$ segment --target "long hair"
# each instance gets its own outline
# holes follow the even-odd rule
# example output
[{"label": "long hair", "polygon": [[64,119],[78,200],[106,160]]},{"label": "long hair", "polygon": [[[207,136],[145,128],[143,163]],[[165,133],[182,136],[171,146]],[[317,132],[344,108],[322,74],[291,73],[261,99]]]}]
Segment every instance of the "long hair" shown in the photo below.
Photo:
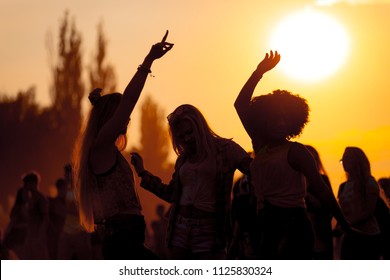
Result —
[{"label": "long hair", "polygon": [[204,116],[195,106],[187,104],[183,104],[178,107],[168,116],[169,128],[169,132],[171,137],[173,148],[177,155],[182,155],[185,151],[177,136],[177,127],[181,121],[187,120],[191,123],[194,130],[194,134],[196,142],[197,150],[197,156],[199,160],[202,160],[208,156],[216,153],[215,139],[222,138],[214,132],[209,126]]},{"label": "long hair", "polygon": [[305,145],[305,146],[311,154],[315,160],[316,162],[317,170],[318,170],[320,174],[328,176],[326,171],[323,165],[322,161],[318,152],[313,146],[309,145]]},{"label": "long hair", "polygon": [[75,199],[78,205],[79,209],[80,222],[81,224],[87,232],[93,232],[94,230],[93,200],[97,185],[96,177],[91,170],[89,161],[91,148],[93,143],[102,127],[113,115],[121,100],[121,93],[112,93],[99,98],[90,111],[85,126],[82,130],[76,143],[73,156],[73,169],[75,181]]},{"label": "long hair", "polygon": [[358,188],[361,194],[363,202],[367,201],[366,200],[366,190],[365,185],[368,179],[372,177],[371,172],[370,163],[366,155],[363,150],[357,147],[346,147],[344,153],[343,157],[343,161],[348,160],[350,163],[350,168],[346,173],[348,181],[352,181],[358,184]]},{"label": "long hair", "polygon": [[363,151],[363,150],[357,147],[346,147],[344,152],[344,156],[343,157],[347,155],[349,160],[350,160],[351,165],[351,169],[346,173],[348,180],[356,180],[360,182],[365,182],[368,178],[372,177],[370,163],[366,155]]}]

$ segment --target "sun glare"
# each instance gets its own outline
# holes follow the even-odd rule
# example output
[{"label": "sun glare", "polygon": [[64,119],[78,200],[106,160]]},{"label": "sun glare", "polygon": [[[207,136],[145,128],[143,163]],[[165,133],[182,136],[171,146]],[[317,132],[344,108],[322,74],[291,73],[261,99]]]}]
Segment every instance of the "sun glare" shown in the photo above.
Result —
[{"label": "sun glare", "polygon": [[348,55],[349,45],[349,39],[345,30],[341,24],[333,18],[323,13],[318,12],[309,9],[293,14],[281,21],[272,35],[270,42],[270,49],[278,51],[281,55],[280,68],[284,73],[293,78],[303,81],[317,81],[328,77],[336,72],[345,62]]}]

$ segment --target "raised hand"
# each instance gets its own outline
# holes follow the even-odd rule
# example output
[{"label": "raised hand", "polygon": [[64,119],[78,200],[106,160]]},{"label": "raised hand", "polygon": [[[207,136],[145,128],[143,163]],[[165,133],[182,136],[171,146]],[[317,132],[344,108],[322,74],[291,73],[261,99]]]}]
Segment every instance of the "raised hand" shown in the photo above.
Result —
[{"label": "raised hand", "polygon": [[168,30],[167,30],[161,42],[154,44],[151,49],[148,55],[149,56],[153,59],[157,59],[163,56],[170,50],[171,50],[174,44],[167,42],[166,41],[168,34]]},{"label": "raised hand", "polygon": [[259,73],[263,74],[274,68],[279,62],[280,60],[280,56],[276,50],[274,54],[273,51],[270,51],[269,55],[267,52],[264,58],[259,64],[257,67],[256,71],[261,72]]},{"label": "raised hand", "polygon": [[145,170],[144,168],[143,161],[142,157],[137,153],[136,152],[132,152],[134,153],[131,153],[131,159],[130,161],[131,163],[134,167],[137,174],[139,174]]}]

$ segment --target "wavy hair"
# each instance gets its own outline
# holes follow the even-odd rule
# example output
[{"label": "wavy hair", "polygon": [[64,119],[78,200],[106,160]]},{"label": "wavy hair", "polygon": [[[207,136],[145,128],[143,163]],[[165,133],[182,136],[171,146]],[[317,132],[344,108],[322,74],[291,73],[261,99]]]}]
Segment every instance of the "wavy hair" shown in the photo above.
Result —
[{"label": "wavy hair", "polygon": [[323,165],[322,161],[318,152],[313,146],[309,145],[305,145],[305,146],[311,154],[315,160],[316,162],[317,170],[318,170],[320,174],[328,176],[326,171]]},{"label": "wavy hair", "polygon": [[255,126],[260,135],[267,135],[267,126],[272,128],[274,122],[284,117],[288,124],[284,133],[286,139],[290,139],[300,135],[302,133],[303,129],[309,120],[309,112],[310,110],[307,101],[303,98],[286,90],[279,90],[279,89],[267,94],[254,97],[250,102],[249,113],[251,121]]},{"label": "wavy hair", "polygon": [[[82,128],[75,146],[73,157],[73,169],[75,181],[75,199],[78,205],[79,209],[80,223],[87,232],[94,232],[93,202],[97,184],[96,177],[90,168],[89,159],[92,145],[103,125],[112,117],[118,106],[121,100],[122,94],[118,93],[112,93],[100,97],[98,101],[93,103],[94,105],[90,111],[84,128]],[[123,149],[126,143],[125,139],[123,143],[118,149]]]}]

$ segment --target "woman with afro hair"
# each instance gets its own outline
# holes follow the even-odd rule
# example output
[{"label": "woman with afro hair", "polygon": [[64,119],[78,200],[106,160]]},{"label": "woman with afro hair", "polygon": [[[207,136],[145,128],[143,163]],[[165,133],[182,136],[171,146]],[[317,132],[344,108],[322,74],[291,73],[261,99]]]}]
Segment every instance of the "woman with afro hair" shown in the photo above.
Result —
[{"label": "woman with afro hair", "polygon": [[244,127],[251,138],[255,156],[250,168],[254,189],[256,194],[260,244],[258,253],[261,259],[311,259],[314,238],[310,221],[307,216],[305,200],[306,192],[306,179],[310,184],[312,191],[331,212],[346,233],[353,231],[342,213],[338,204],[332,192],[325,184],[318,171],[313,157],[303,144],[289,140],[300,135],[308,120],[309,114],[309,106],[304,98],[285,90],[276,90],[271,93],[251,99],[255,88],[264,74],[275,67],[280,60],[280,55],[271,51],[259,64],[243,87],[234,104],[237,112]]}]

